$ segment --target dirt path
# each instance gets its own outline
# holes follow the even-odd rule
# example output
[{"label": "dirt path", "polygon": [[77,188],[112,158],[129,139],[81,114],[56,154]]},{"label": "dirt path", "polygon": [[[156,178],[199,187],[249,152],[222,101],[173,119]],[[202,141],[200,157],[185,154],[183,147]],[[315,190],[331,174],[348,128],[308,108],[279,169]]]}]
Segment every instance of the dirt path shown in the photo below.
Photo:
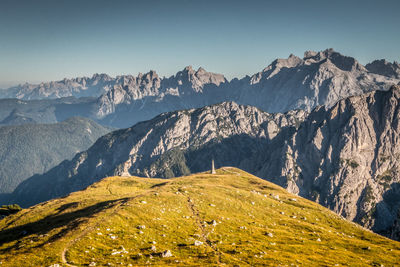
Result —
[{"label": "dirt path", "polygon": [[236,175],[239,176],[241,176],[241,174],[237,172],[231,170],[230,171],[231,167],[224,167],[220,169],[222,169],[222,170]]},{"label": "dirt path", "polygon": [[217,260],[218,265],[222,264],[221,263],[221,253],[217,248],[216,246],[212,244],[211,240],[208,239],[208,234],[204,226],[201,221],[199,213],[194,204],[193,200],[188,196],[188,206],[191,211],[193,216],[195,219],[196,223],[201,231],[201,235],[206,244],[216,253],[218,257]]}]

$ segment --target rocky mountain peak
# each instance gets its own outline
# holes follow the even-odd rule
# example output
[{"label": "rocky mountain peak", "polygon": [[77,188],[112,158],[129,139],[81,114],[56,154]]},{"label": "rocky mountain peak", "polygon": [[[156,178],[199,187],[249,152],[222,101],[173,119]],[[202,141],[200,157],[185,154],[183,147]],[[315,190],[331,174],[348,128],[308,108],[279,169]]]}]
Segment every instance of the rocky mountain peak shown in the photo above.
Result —
[{"label": "rocky mountain peak", "polygon": [[144,79],[145,79],[149,82],[155,79],[158,80],[160,79],[157,73],[155,72],[157,71],[152,70],[151,69],[148,73],[144,74]]},{"label": "rocky mountain peak", "polygon": [[400,79],[400,65],[398,62],[394,61],[393,63],[389,62],[384,59],[380,59],[382,60],[376,60],[370,63],[369,63],[365,66],[367,70],[373,73],[393,78]]},{"label": "rocky mountain peak", "polygon": [[305,51],[303,61],[307,65],[318,63],[322,63],[327,62],[331,63],[338,68],[343,71],[365,71],[365,68],[358,61],[351,57],[345,56],[337,52],[332,48],[330,48],[323,51],[318,52],[310,51]]},{"label": "rocky mountain peak", "polygon": [[190,65],[186,66],[182,71],[182,72],[189,73],[194,73],[193,67]]},{"label": "rocky mountain peak", "polygon": [[94,75],[93,73],[92,80],[96,80],[109,81],[112,79],[110,76],[104,73],[95,73]]}]

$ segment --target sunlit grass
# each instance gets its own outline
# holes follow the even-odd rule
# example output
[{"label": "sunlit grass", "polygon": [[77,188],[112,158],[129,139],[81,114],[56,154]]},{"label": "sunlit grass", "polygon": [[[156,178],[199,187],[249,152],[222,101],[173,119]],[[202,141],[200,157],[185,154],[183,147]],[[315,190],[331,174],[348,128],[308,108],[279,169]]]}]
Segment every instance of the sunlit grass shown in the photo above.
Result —
[{"label": "sunlit grass", "polygon": [[[153,179],[130,177],[109,177],[80,192],[73,193],[67,197],[47,202],[25,210],[0,221],[0,260],[3,266],[46,266],[57,263],[63,265],[63,259],[71,265],[86,266],[90,264],[103,265],[168,265],[172,264],[185,265],[285,265],[313,266],[318,265],[358,266],[375,265],[394,266],[400,264],[400,243],[382,237],[346,221],[322,206],[288,193],[284,189],[235,168],[222,168],[214,175],[204,173],[173,179]],[[172,257],[163,257],[161,253],[170,250]]]}]

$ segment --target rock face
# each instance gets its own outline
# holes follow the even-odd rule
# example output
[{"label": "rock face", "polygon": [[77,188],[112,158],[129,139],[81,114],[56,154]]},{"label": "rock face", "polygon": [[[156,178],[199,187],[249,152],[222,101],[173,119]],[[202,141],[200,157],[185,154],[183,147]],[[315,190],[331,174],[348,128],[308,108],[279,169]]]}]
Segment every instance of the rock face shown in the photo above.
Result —
[{"label": "rock face", "polygon": [[287,188],[292,192],[316,201],[349,219],[359,223],[378,232],[386,232],[393,224],[397,216],[400,205],[400,178],[399,174],[400,166],[400,129],[399,125],[400,91],[399,87],[394,87],[387,92],[377,91],[360,96],[352,97],[340,101],[328,110],[323,107],[316,108],[300,126],[298,130],[282,143],[267,146],[264,152],[265,157],[254,157],[257,166],[263,166],[258,170],[253,170],[257,174]]},{"label": "rock face", "polygon": [[381,75],[382,75],[393,78],[400,79],[400,65],[399,63],[395,61],[396,62],[391,63],[383,59],[379,60],[376,60],[371,63],[370,63],[365,66],[368,71]]},{"label": "rock face", "polygon": [[[129,127],[140,121],[148,120],[164,112],[201,107],[227,101],[234,101],[240,104],[254,106],[268,112],[284,112],[295,109],[302,109],[309,112],[318,105],[324,105],[330,107],[343,98],[376,90],[388,90],[392,85],[400,83],[398,75],[392,75],[388,69],[397,67],[396,63],[389,65],[374,63],[367,69],[353,58],[342,55],[332,49],[319,52],[307,51],[302,59],[291,54],[288,59],[277,59],[262,71],[251,76],[229,81],[222,75],[205,71],[202,67],[195,71],[190,65],[169,78],[160,78],[154,70],[137,76],[126,75],[113,78],[106,75],[95,75],[91,78],[79,78],[43,84],[37,86],[27,85],[8,89],[2,97],[14,97],[26,99],[54,98],[64,96],[94,96],[98,99],[87,101],[80,107],[81,113],[74,115],[86,116],[103,124],[121,128]],[[63,105],[66,114],[71,113],[71,109],[76,111],[75,106]],[[44,109],[29,108],[39,114]],[[8,110],[3,120],[14,111]],[[56,109],[59,105],[51,105],[51,110]],[[26,120],[31,119],[27,114],[23,114]],[[25,121],[20,118],[13,121]],[[59,112],[55,115],[49,114],[56,118]]]},{"label": "rock face", "polygon": [[14,201],[23,205],[29,205],[81,189],[105,176],[114,175],[137,175],[147,177],[172,177],[210,169],[211,158],[215,159],[216,166],[234,166],[239,167],[282,186],[292,192],[316,201],[340,214],[377,232],[392,236],[398,236],[398,222],[396,222],[400,205],[400,143],[399,113],[400,107],[400,88],[395,86],[387,91],[375,91],[341,100],[329,108],[319,106],[309,114],[304,111],[292,111],[285,114],[270,114],[249,106],[242,106],[232,102],[228,102],[199,109],[194,109],[162,114],[152,120],[139,123],[133,127],[111,133],[101,138],[88,151],[77,154],[73,160],[64,162],[44,175],[32,177],[17,188],[13,194]]}]

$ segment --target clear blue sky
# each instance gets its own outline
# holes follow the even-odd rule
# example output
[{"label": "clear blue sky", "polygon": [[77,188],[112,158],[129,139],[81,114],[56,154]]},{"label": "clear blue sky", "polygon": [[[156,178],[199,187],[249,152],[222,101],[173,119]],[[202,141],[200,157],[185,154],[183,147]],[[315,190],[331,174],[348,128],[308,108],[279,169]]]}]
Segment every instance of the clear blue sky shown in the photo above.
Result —
[{"label": "clear blue sky", "polygon": [[106,0],[33,0],[26,1],[12,0],[0,0],[0,88],[27,81],[32,82],[58,80],[65,77],[90,76],[94,73],[107,73],[113,76],[120,74],[135,74],[153,69],[163,76],[169,76],[189,65],[196,67],[203,66],[206,70],[225,74],[228,78],[239,77],[260,71],[276,58],[286,58],[291,53],[300,56],[307,50],[323,50],[330,47],[346,55],[353,56],[364,64],[374,59],[400,60],[400,1],[394,0],[335,1],[265,0],[230,1],[186,0],[148,0],[144,1]]}]

